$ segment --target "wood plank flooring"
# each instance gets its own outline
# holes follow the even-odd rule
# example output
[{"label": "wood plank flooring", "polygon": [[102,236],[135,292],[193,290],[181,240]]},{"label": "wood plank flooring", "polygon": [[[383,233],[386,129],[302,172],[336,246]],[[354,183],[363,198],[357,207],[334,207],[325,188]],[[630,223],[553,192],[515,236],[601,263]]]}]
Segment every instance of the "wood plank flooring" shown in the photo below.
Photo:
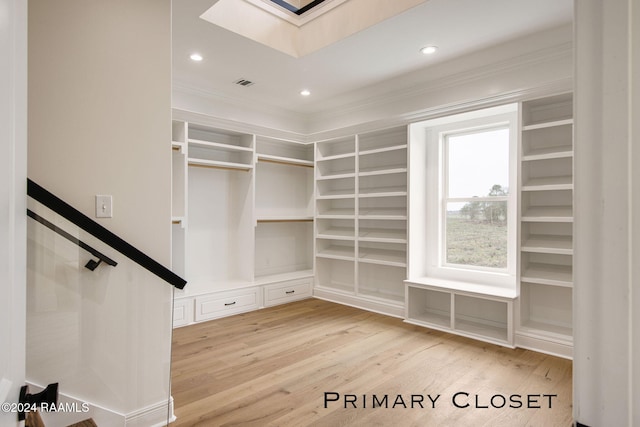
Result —
[{"label": "wood plank flooring", "polygon": [[570,426],[572,422],[572,361],[520,349],[513,350],[407,324],[398,319],[316,299],[310,299],[177,329],[173,339],[172,387],[177,421],[171,427],[198,426],[394,426],[485,426],[498,427],[539,426],[543,427]]}]

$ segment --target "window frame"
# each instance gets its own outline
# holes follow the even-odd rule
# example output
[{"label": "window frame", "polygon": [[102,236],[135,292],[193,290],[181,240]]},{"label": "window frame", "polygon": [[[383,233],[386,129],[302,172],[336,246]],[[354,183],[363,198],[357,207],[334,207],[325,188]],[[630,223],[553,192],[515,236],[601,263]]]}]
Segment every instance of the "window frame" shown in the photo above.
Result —
[{"label": "window frame", "polygon": [[[425,187],[427,204],[426,215],[426,277],[516,289],[517,241],[517,228],[518,202],[517,197],[518,167],[518,117],[517,104],[510,105],[471,112],[434,120],[425,126],[427,150],[426,154],[427,182]],[[499,128],[509,128],[509,192],[507,196],[488,196],[473,200],[507,201],[507,268],[500,268],[446,263],[446,203],[453,199],[447,199],[447,158],[445,137],[449,135],[458,135],[466,133],[473,133]]]}]

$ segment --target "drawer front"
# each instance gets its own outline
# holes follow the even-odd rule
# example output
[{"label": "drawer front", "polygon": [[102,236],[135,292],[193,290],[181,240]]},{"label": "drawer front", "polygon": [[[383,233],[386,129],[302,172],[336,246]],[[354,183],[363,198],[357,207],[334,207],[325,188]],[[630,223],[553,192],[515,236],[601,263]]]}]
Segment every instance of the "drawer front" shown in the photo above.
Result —
[{"label": "drawer front", "polygon": [[258,288],[251,288],[246,290],[231,292],[227,292],[214,295],[203,296],[196,298],[196,307],[195,320],[199,321],[222,317],[242,312],[254,310],[259,308]]},{"label": "drawer front", "polygon": [[312,293],[312,278],[297,280],[270,285],[265,286],[265,306],[271,306],[301,299],[311,297]]}]

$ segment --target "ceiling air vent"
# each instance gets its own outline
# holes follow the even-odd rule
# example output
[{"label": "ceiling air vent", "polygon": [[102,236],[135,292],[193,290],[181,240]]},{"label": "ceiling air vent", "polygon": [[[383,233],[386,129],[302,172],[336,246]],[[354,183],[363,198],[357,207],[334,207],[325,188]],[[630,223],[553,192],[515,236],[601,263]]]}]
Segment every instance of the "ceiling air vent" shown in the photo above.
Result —
[{"label": "ceiling air vent", "polygon": [[254,84],[254,82],[247,80],[243,78],[237,79],[234,83],[241,86],[246,86],[244,87],[250,86]]}]

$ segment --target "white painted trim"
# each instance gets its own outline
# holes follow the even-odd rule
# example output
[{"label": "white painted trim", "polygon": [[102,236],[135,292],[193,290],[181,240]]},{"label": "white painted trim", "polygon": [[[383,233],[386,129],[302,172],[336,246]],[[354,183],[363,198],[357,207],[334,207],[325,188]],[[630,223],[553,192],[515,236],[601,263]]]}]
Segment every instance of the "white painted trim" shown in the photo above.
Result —
[{"label": "white painted trim", "polygon": [[523,334],[516,332],[515,337],[514,347],[526,349],[550,355],[567,359],[572,359],[573,355],[573,347],[572,345]]},{"label": "white painted trim", "polygon": [[315,287],[313,290],[313,297],[324,300],[341,304],[381,314],[393,317],[404,319],[404,304],[398,305],[368,299],[364,296],[347,295],[347,294],[339,292],[335,292],[327,288],[321,288]]}]

